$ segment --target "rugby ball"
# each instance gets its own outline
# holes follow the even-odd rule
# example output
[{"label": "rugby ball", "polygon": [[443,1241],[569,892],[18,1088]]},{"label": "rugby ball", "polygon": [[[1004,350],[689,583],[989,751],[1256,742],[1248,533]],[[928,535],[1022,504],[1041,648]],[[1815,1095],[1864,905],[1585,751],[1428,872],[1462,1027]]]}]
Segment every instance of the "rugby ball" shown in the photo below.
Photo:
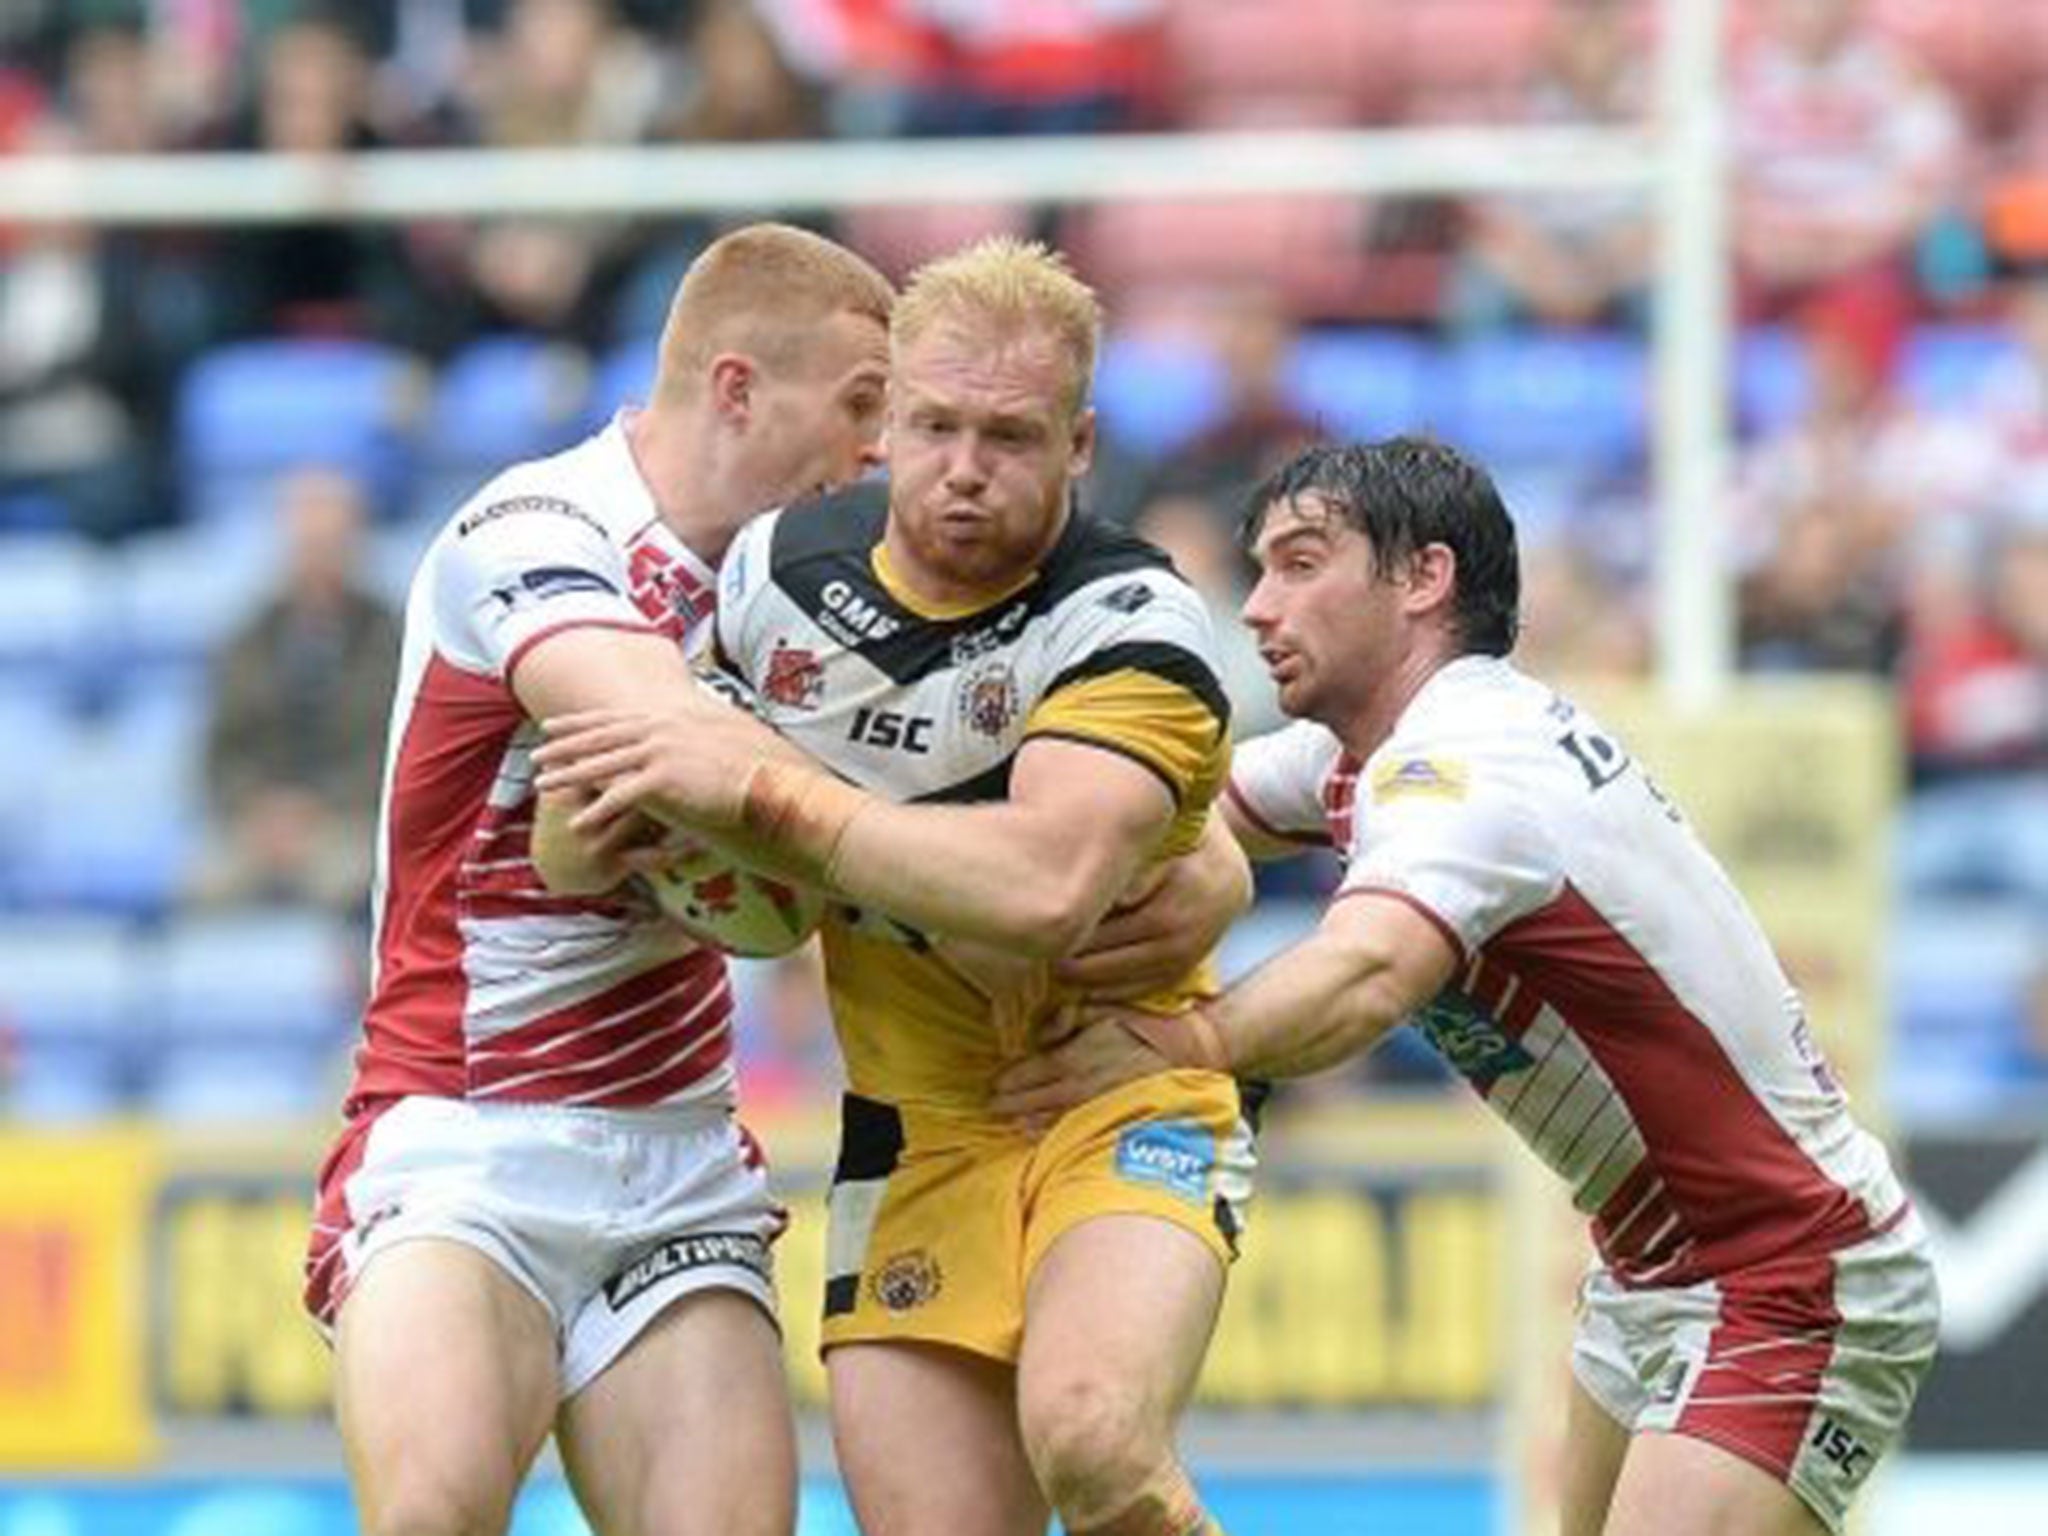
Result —
[{"label": "rugby ball", "polygon": [[[753,871],[711,843],[683,835],[676,837],[672,860],[642,877],[664,913],[703,941],[741,958],[770,958],[794,951],[814,932],[828,905],[822,893]],[[751,690],[741,678],[707,667],[698,671],[698,681],[735,707],[760,715]]]},{"label": "rugby ball", "polygon": [[663,912],[701,940],[737,957],[766,958],[787,954],[801,945],[814,932],[828,905],[820,892],[784,882],[745,867],[710,845],[693,841],[680,845],[671,861],[643,877]]}]

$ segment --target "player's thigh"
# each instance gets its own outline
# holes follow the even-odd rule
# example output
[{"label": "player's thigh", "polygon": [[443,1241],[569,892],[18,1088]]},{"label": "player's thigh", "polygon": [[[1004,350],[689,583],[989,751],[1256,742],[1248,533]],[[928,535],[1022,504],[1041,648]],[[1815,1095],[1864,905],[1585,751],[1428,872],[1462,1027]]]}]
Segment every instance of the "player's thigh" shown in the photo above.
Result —
[{"label": "player's thigh", "polygon": [[1687,1435],[1640,1431],[1631,1439],[1601,1536],[1826,1536],[1827,1528],[1789,1488],[1765,1469],[1722,1447]]},{"label": "player's thigh", "polygon": [[1225,1291],[1223,1265],[1210,1245],[1186,1228],[1152,1215],[1110,1214],[1083,1221],[1055,1239],[1035,1268],[1027,1291],[1024,1346],[1020,1357],[1018,1395],[1025,1440],[1042,1469],[1047,1456],[1098,1451],[1104,1456],[1152,1453],[1170,1446],[1174,1424],[1192,1393]]},{"label": "player's thigh", "polygon": [[1602,1536],[1615,1488],[1630,1442],[1629,1433],[1575,1379],[1571,1387],[1567,1428],[1560,1466],[1561,1536]]},{"label": "player's thigh", "polygon": [[1017,1432],[1014,1369],[994,1360],[945,1346],[902,1342],[845,1344],[831,1349],[826,1356],[835,1449],[863,1536],[1043,1536],[1049,1517]]},{"label": "player's thigh", "polygon": [[760,1303],[736,1290],[717,1286],[682,1296],[563,1408],[557,1427],[566,1472],[592,1527],[603,1536],[788,1536],[794,1527],[796,1465],[793,1430],[779,1336]]},{"label": "player's thigh", "polygon": [[536,1297],[481,1251],[454,1240],[422,1238],[393,1245],[375,1256],[356,1279],[340,1312],[336,1334],[336,1410],[363,1528],[368,1533],[434,1530],[467,1536],[502,1531],[521,1481],[549,1431],[560,1394],[554,1319]]}]

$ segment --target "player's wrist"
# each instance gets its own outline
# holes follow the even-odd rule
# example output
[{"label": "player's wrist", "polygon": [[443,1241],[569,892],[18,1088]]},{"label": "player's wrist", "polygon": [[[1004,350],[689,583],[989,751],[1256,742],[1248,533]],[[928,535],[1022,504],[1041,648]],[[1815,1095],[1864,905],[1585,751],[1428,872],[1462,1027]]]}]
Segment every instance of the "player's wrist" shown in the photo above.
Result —
[{"label": "player's wrist", "polygon": [[830,887],[846,833],[866,799],[855,787],[806,766],[770,760],[755,761],[740,783],[737,800],[738,831],[746,841],[763,844],[777,855],[776,863],[783,869],[821,885]]},{"label": "player's wrist", "polygon": [[1175,1068],[1212,1071],[1227,1074],[1232,1070],[1228,1042],[1214,1019],[1199,1006],[1171,1015],[1126,1010],[1116,1015],[1123,1028]]}]

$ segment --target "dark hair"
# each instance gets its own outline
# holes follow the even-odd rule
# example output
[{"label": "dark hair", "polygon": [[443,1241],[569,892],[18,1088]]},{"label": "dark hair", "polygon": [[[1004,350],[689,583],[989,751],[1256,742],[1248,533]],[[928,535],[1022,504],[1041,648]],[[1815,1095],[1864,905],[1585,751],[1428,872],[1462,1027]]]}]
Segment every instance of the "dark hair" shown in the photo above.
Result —
[{"label": "dark hair", "polygon": [[1455,556],[1454,612],[1462,651],[1504,656],[1513,649],[1519,627],[1520,585],[1515,527],[1493,481],[1485,471],[1451,447],[1423,436],[1401,436],[1372,443],[1318,445],[1305,449],[1269,476],[1252,494],[1240,534],[1247,551],[1255,547],[1269,508],[1311,494],[1322,498],[1371,543],[1376,574],[1384,578],[1428,544],[1443,543]]}]

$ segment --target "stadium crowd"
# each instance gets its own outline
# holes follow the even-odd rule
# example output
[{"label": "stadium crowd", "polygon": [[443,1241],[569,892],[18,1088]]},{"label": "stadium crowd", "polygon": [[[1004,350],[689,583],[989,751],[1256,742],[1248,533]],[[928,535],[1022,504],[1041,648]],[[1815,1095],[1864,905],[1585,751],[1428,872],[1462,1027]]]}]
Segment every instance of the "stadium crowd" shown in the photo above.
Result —
[{"label": "stadium crowd", "polygon": [[[9,1115],[60,1119],[139,1103],[168,1114],[315,1110],[327,1104],[356,997],[382,701],[395,668],[395,608],[424,537],[496,465],[571,442],[645,387],[667,293],[718,227],[703,219],[517,219],[223,228],[0,226],[0,996]],[[1735,4],[1726,99],[1736,301],[1735,462],[1726,501],[1745,668],[1875,674],[1896,689],[1910,785],[1896,832],[1894,1097],[1906,1113],[1982,1112],[2048,1086],[2048,273],[2048,16],[1997,0],[1750,0]],[[438,0],[17,0],[0,15],[0,153],[92,156],[230,149],[331,156],[395,146],[519,146],[1388,124],[1629,122],[1650,112],[1650,6],[1625,0]],[[1023,206],[851,210],[827,226],[892,274],[989,229],[1046,235],[1107,295],[1114,327],[1099,386],[1104,435],[1090,505],[1165,544],[1221,617],[1243,596],[1234,525],[1243,491],[1287,452],[1319,436],[1433,429],[1496,468],[1527,540],[1528,665],[1540,675],[1640,678],[1649,670],[1645,359],[1653,227],[1630,195]],[[817,984],[798,964],[756,979],[741,1044],[763,1093],[801,1103],[832,1091]],[[1255,652],[1225,650],[1242,730],[1274,717]],[[1434,1081],[1425,1053],[1390,1051],[1374,1076]]]}]

